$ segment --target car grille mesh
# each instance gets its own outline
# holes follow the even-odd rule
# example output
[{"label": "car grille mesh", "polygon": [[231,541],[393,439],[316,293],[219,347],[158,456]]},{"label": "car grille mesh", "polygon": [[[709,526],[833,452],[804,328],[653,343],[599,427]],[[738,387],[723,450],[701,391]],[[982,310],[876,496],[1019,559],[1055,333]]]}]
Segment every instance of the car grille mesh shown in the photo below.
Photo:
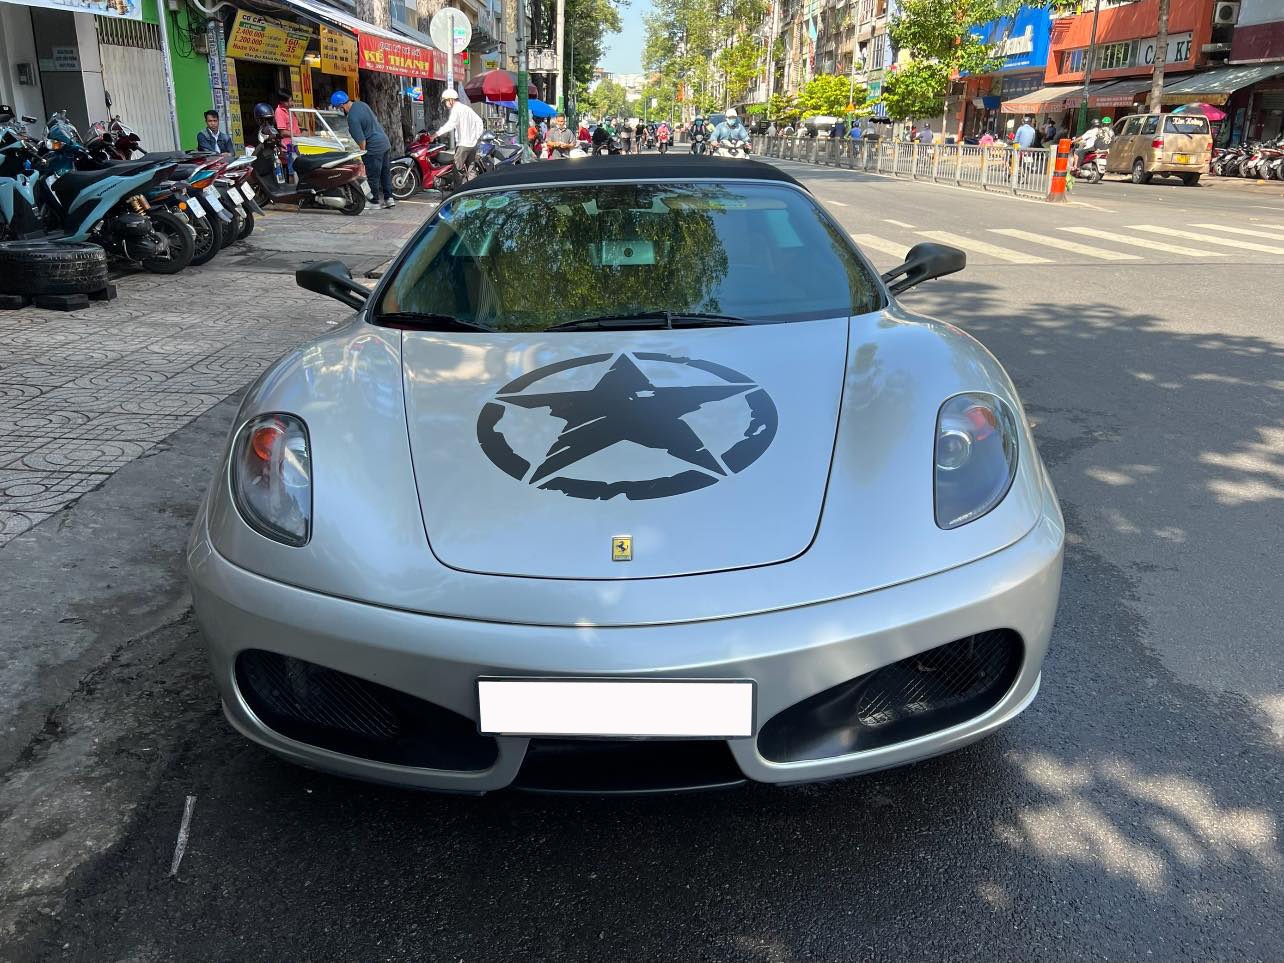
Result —
[{"label": "car grille mesh", "polygon": [[373,739],[390,739],[399,732],[398,720],[390,708],[381,702],[372,684],[358,678],[274,653],[262,652],[246,661],[245,670],[250,685],[275,712],[319,725],[340,729]]},{"label": "car grille mesh", "polygon": [[778,713],[763,725],[757,741],[763,757],[778,762],[821,759],[878,748],[943,730],[981,715],[999,702],[1015,682],[1023,659],[1023,645],[1018,634],[1004,628],[970,635],[885,666],[822,691]]}]

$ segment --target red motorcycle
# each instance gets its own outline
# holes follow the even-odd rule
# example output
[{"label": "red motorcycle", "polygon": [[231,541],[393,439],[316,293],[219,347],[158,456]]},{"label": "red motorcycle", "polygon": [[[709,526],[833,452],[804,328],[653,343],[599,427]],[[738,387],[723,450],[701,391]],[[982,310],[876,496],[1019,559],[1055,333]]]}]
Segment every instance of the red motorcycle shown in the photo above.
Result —
[{"label": "red motorcycle", "polygon": [[403,200],[423,189],[436,189],[446,196],[459,188],[459,179],[455,166],[453,152],[446,150],[443,142],[433,140],[426,130],[421,130],[415,140],[407,145],[408,155],[391,162],[391,182],[394,199]]}]

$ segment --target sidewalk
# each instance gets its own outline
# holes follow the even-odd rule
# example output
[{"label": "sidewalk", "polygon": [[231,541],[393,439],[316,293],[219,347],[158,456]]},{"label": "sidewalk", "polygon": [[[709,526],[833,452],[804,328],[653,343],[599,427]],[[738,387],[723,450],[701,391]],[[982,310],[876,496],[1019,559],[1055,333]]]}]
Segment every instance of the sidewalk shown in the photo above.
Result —
[{"label": "sidewalk", "polygon": [[97,487],[124,465],[147,454],[167,437],[248,384],[288,348],[345,319],[350,312],[338,303],[304,291],[294,284],[292,271],[303,262],[338,257],[359,275],[376,269],[390,258],[436,206],[422,200],[350,217],[330,212],[268,211],[247,240],[226,250],[208,264],[171,276],[131,274],[117,280],[119,299],[69,313],[28,308],[0,314],[0,470],[0,546]]}]

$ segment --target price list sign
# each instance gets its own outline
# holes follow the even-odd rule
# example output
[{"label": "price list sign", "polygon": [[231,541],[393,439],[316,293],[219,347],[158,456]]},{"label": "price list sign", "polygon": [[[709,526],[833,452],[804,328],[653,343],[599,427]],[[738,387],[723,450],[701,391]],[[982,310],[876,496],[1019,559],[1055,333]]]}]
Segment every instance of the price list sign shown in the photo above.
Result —
[{"label": "price list sign", "polygon": [[356,79],[358,72],[358,47],[356,38],[321,24],[319,41],[321,68],[323,73]]},{"label": "price list sign", "polygon": [[228,57],[278,65],[295,66],[301,64],[312,36],[311,27],[298,24],[242,10],[238,10],[231,33],[228,39],[226,53]]}]

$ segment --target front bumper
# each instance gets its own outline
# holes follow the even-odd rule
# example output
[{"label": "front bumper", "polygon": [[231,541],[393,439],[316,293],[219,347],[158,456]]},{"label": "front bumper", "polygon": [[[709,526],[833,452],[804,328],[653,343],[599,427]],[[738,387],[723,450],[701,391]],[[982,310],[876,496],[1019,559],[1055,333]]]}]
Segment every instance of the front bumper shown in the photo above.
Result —
[{"label": "front bumper", "polygon": [[[1020,713],[1035,697],[1059,595],[1064,529],[1050,490],[1040,520],[1026,536],[1000,552],[937,575],[830,602],[739,617],[657,626],[617,627],[543,627],[432,617],[323,595],[274,582],[236,566],[214,551],[202,518],[189,547],[188,563],[196,612],[205,636],[215,678],[229,722],[246,737],[299,764],[353,777],[420,788],[480,792],[506,787],[517,779],[531,740],[524,737],[497,737],[498,757],[483,771],[465,771],[396,765],[339,753],[285,737],[258,719],[237,685],[236,656],[249,648],[279,653],[376,682],[476,721],[478,676],[567,676],[755,679],[757,686],[756,727],[760,728],[776,714],[835,685],[957,639],[994,629],[1010,629],[1021,637],[1024,655],[1014,681],[997,703],[975,717],[928,734],[869,750],[795,762],[772,762],[759,751],[758,736],[725,740],[737,768],[748,779],[775,784],[825,779],[901,765],[959,748],[994,731]],[[658,664],[655,651],[684,652],[681,662]],[[654,644],[657,633],[667,636],[662,647]]]}]

